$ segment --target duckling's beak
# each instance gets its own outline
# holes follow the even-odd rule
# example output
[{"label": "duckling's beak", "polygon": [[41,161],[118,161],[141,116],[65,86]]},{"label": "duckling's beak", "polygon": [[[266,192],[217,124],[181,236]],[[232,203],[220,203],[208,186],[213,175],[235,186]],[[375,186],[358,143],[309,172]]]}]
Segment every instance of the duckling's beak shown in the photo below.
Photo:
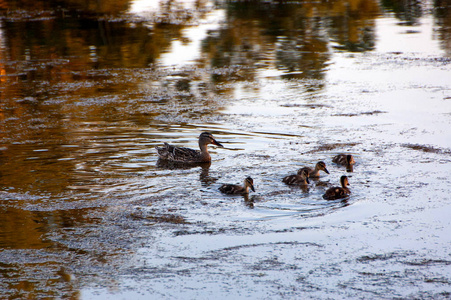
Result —
[{"label": "duckling's beak", "polygon": [[307,184],[310,184],[309,177],[304,178],[306,179]]},{"label": "duckling's beak", "polygon": [[217,141],[213,139],[212,144],[213,144],[220,147],[224,148],[224,146]]},{"label": "duckling's beak", "polygon": [[251,184],[250,187],[253,192],[255,192],[254,186]]},{"label": "duckling's beak", "polygon": [[330,174],[328,170],[326,169],[328,168],[324,168],[325,173]]}]

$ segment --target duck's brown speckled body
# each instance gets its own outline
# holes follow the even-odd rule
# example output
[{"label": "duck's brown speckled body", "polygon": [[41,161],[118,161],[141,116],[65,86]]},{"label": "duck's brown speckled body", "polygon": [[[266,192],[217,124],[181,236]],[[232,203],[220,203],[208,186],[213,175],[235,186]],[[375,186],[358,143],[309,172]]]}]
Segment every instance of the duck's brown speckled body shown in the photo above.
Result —
[{"label": "duck's brown speckled body", "polygon": [[346,166],[355,164],[355,161],[352,155],[348,154],[340,154],[333,157],[332,162],[334,162],[334,163]]},{"label": "duck's brown speckled body", "polygon": [[251,177],[247,177],[244,181],[244,186],[233,184],[226,184],[222,185],[219,189],[222,193],[227,194],[248,194],[250,188],[254,193],[255,191],[253,183],[253,179]]},{"label": "duck's brown speckled body", "polygon": [[345,198],[350,195],[350,191],[348,187],[347,189],[348,184],[349,186],[348,177],[344,175],[340,178],[341,187],[335,187],[329,188],[323,196],[324,200],[333,200]]},{"label": "duck's brown speckled body", "polygon": [[194,149],[182,147],[178,147],[164,143],[164,147],[156,147],[158,154],[160,159],[170,161],[184,163],[202,163],[211,161],[211,157],[208,151],[207,146],[208,144],[212,144],[220,147],[224,147],[220,143],[215,140],[212,134],[207,132],[203,132],[199,137],[199,145],[200,151]]},{"label": "duck's brown speckled body", "polygon": [[310,183],[309,180],[309,173],[307,169],[301,168],[297,173],[296,175],[290,175],[283,178],[282,182],[289,185],[307,185]]}]

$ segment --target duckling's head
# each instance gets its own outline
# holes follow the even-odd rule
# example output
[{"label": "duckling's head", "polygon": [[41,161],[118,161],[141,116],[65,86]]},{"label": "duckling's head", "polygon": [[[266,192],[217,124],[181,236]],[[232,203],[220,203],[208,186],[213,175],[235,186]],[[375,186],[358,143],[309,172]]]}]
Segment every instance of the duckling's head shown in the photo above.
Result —
[{"label": "duckling's head", "polygon": [[223,145],[216,141],[212,134],[208,132],[204,132],[200,134],[199,139],[199,145],[205,145],[212,144],[221,147],[223,147]]},{"label": "duckling's head", "polygon": [[251,189],[254,193],[255,191],[253,183],[253,180],[250,176],[246,178],[244,182],[245,186],[251,188]]},{"label": "duckling's head", "polygon": [[348,177],[345,175],[343,175],[342,177],[341,175],[340,182],[343,188],[344,186],[344,188],[347,187],[349,184]]},{"label": "duckling's head", "polygon": [[310,183],[309,180],[309,170],[304,168],[305,169],[301,169],[301,171],[299,175],[300,175],[304,178],[305,178],[306,183],[308,184]]},{"label": "duckling's head", "polygon": [[348,165],[355,164],[355,161],[352,155],[348,154],[346,157],[346,160]]},{"label": "duckling's head", "polygon": [[317,164],[317,169],[322,170],[326,173],[329,174],[330,174],[326,167],[326,165],[324,161],[319,161]]}]

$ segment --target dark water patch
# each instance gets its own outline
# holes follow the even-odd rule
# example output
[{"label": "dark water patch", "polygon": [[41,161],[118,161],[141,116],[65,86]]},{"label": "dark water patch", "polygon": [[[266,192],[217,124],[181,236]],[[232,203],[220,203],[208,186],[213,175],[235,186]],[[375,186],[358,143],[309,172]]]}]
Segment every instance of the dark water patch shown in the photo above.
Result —
[{"label": "dark water patch", "polygon": [[379,272],[381,273],[375,272],[360,271],[356,273],[360,274],[359,275],[371,277],[376,277],[387,276],[387,273]]},{"label": "dark water patch", "polygon": [[137,211],[130,213],[130,217],[135,220],[146,220],[151,222],[152,223],[161,223],[182,224],[189,224],[189,223],[183,216],[179,215],[172,214],[168,214],[152,213],[148,211],[145,212],[141,211],[135,212]]},{"label": "dark water patch", "polygon": [[317,146],[313,149],[309,151],[303,153],[303,154],[307,154],[321,152],[325,152],[334,150],[338,148],[346,148],[353,147],[359,144],[360,143],[332,143],[328,144],[324,144]]},{"label": "dark water patch", "polygon": [[301,230],[316,230],[320,228],[318,227],[313,226],[311,227],[297,227],[289,228],[274,230],[271,232],[278,233],[284,233],[293,232]]},{"label": "dark water patch", "polygon": [[[345,290],[348,298],[369,298],[386,299],[401,298],[401,295],[396,288],[390,288],[391,285],[394,285],[394,278],[398,277],[398,274],[389,273],[382,277],[367,277],[366,275],[360,276],[359,280],[364,281],[366,285],[360,285],[353,280],[345,282],[338,283],[337,285],[340,289]],[[391,295],[388,297],[385,295]],[[374,289],[376,287],[379,289]]]},{"label": "dark water patch", "polygon": [[[128,269],[127,272],[128,273],[135,276],[138,275],[144,275],[148,279],[171,278],[172,278],[176,275],[184,276],[188,276],[192,274],[192,270],[186,269],[174,270],[171,266],[165,267],[157,267],[145,266],[147,267],[132,268],[134,267]],[[181,257],[181,261],[186,260],[187,262],[191,261],[194,262],[199,261],[194,258],[195,259],[185,258]],[[198,260],[203,261],[203,259]]]},{"label": "dark water patch", "polygon": [[357,257],[357,261],[363,263],[367,263],[377,261],[385,261],[395,259],[405,258],[407,256],[415,254],[411,252],[390,252],[392,253],[380,254],[375,254],[362,256],[358,258]]},{"label": "dark water patch", "polygon": [[323,245],[315,243],[309,242],[305,242],[290,241],[286,242],[273,242],[275,243],[269,242],[270,243],[251,244],[241,245],[237,246],[224,248],[219,250],[214,250],[219,252],[226,251],[232,251],[249,248],[260,247],[270,245],[277,245],[275,246],[281,245],[296,246],[300,245],[305,246],[311,246],[320,248],[324,247]]},{"label": "dark water patch", "polygon": [[380,114],[387,113],[386,111],[374,110],[376,111],[372,111],[357,113],[351,113],[343,114],[345,113],[339,114],[334,114],[331,116],[338,116],[351,117],[367,115],[376,115]]},{"label": "dark water patch", "polygon": [[406,34],[416,34],[420,33],[420,31],[412,30],[407,30],[403,33]]},{"label": "dark water patch", "polygon": [[447,149],[435,148],[437,147],[427,145],[413,144],[402,144],[403,147],[428,153],[443,154],[449,155],[451,154],[451,150]]},{"label": "dark water patch", "polygon": [[406,57],[402,59],[409,62],[416,61],[431,63],[434,63],[439,64],[443,66],[447,66],[447,65],[451,64],[451,58],[447,57]]},{"label": "dark water patch", "polygon": [[197,263],[207,261],[211,261],[218,260],[222,257],[215,257],[211,256],[205,257],[193,257],[177,256],[172,257],[177,260],[181,261],[185,263]]},{"label": "dark water patch", "polygon": [[214,229],[195,230],[177,230],[173,232],[174,236],[178,236],[195,235],[201,234],[202,235],[204,234],[208,235],[221,234],[226,232],[227,231],[223,228],[221,228],[216,230]]},{"label": "dark water patch", "polygon": [[411,299],[412,297],[420,299],[434,299],[445,300],[450,299],[451,295],[451,293],[449,292],[419,292],[415,294],[414,294],[409,297],[401,298],[399,299]]},{"label": "dark water patch", "polygon": [[[172,232],[172,235],[176,237],[191,236],[218,236],[226,234],[229,235],[237,235],[246,234],[258,230],[255,228],[251,228],[244,226],[238,226],[235,222],[230,222],[226,223],[221,221],[221,226],[217,223],[208,221],[201,221],[197,220],[194,222],[185,223],[190,226],[187,226],[175,228]],[[206,207],[215,208],[211,206],[213,205],[208,206],[208,203],[204,203]],[[222,216],[218,215],[218,221]],[[245,206],[245,204],[242,205]]]},{"label": "dark water patch", "polygon": [[322,104],[294,104],[288,103],[290,104],[283,104],[279,106],[286,107],[301,107],[313,109],[320,108],[329,108],[333,106]]},{"label": "dark water patch", "polygon": [[[251,154],[239,153],[241,154],[234,155],[233,158],[237,158],[238,159],[243,158],[241,159],[247,158],[253,157],[252,158],[263,160],[272,159],[273,159],[273,157],[269,155],[259,154]],[[235,149],[238,150],[243,150],[241,149]],[[234,148],[233,150],[235,150]]]},{"label": "dark water patch", "polygon": [[252,136],[259,136],[274,140],[282,139],[286,139],[288,137],[302,137],[302,135],[295,134],[291,133],[277,132],[256,131],[251,131],[253,132],[250,132]]},{"label": "dark water patch", "polygon": [[429,283],[436,283],[448,285],[451,285],[451,280],[445,277],[429,277],[424,279],[424,282]]},{"label": "dark water patch", "polygon": [[298,269],[298,266],[294,264],[287,264],[283,262],[279,261],[277,257],[274,257],[269,259],[265,259],[255,263],[250,266],[249,267],[250,270],[257,271],[275,271],[290,270],[294,270]]},{"label": "dark water patch", "polygon": [[412,53],[407,53],[399,52],[397,53],[390,53],[378,54],[379,58],[378,62],[374,62],[374,66],[379,64],[384,65],[388,67],[392,64],[401,67],[406,66],[404,67],[422,66],[426,65],[430,66],[439,67],[447,67],[451,62],[451,58],[447,57],[435,56],[425,56],[420,54]]},{"label": "dark water patch", "polygon": [[442,265],[444,266],[451,265],[451,261],[438,259],[420,259],[422,260],[409,261],[405,261],[402,263],[408,265],[413,266],[429,266]]}]

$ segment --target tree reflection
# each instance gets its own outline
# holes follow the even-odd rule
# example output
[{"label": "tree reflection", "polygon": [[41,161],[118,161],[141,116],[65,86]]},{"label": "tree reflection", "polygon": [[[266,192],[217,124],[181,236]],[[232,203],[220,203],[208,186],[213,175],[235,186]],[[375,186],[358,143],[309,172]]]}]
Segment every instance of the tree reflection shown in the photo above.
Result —
[{"label": "tree reflection", "polygon": [[[127,10],[130,6],[130,1],[96,1],[92,3],[84,1],[4,1],[4,16],[3,37],[8,45],[4,54],[11,62],[2,72],[6,75],[22,74],[19,83],[24,88],[14,90],[21,97],[34,96],[25,92],[41,90],[24,85],[26,81],[42,80],[50,83],[59,82],[77,82],[89,78],[88,70],[119,68],[146,68],[157,63],[162,54],[169,49],[172,41],[177,40],[188,43],[182,31],[204,16],[208,11],[206,1],[196,2],[197,15],[183,11],[175,1],[160,1],[160,16],[150,16],[142,21],[131,22]],[[251,1],[226,3],[222,5],[226,12],[226,21],[219,30],[211,31],[203,43],[202,58],[198,63],[200,67],[219,68],[240,66],[240,72],[232,74],[211,74],[212,83],[223,83],[231,81],[253,81],[258,70],[272,68],[282,71],[290,78],[322,79],[330,58],[330,45],[344,51],[370,51],[374,45],[374,18],[378,11],[377,2],[360,0],[310,3],[263,3],[255,0]],[[20,13],[19,7],[31,7],[26,13]],[[118,85],[109,92],[125,89]],[[193,78],[184,78],[189,84]]]},{"label": "tree reflection", "polygon": [[24,13],[28,16],[35,15],[41,15],[44,13],[50,13],[50,15],[60,14],[63,18],[67,12],[69,14],[76,12],[80,15],[85,15],[100,16],[111,15],[116,16],[129,8],[130,4],[130,0],[105,0],[95,1],[73,0],[36,0],[38,1],[30,0],[3,0],[1,3],[0,8],[9,10],[13,13]]},{"label": "tree reflection", "polygon": [[402,25],[412,26],[417,24],[419,19],[423,13],[422,5],[421,1],[411,0],[405,1],[407,0],[382,0],[382,4],[384,8],[395,13],[396,18],[402,21]]},{"label": "tree reflection", "polygon": [[[430,11],[426,6],[426,4],[420,1],[385,0],[381,2],[384,9],[394,13],[396,18],[400,20],[400,25],[409,26],[417,26],[425,13]],[[441,45],[449,57],[451,53],[451,4],[449,0],[437,0],[433,2],[432,13],[435,18],[435,22],[438,26],[437,31],[438,33],[437,38],[441,41]]]},{"label": "tree reflection", "polygon": [[438,37],[441,42],[442,48],[447,52],[447,56],[451,56],[451,1],[447,0],[438,0],[434,2],[434,11],[435,19],[439,27],[438,32]]},{"label": "tree reflection", "polygon": [[255,80],[255,74],[251,70],[274,67],[287,73],[289,78],[323,79],[330,57],[329,44],[332,39],[336,44],[335,48],[347,51],[366,51],[374,48],[374,20],[378,11],[378,5],[376,1],[339,1],[295,4],[288,2],[281,2],[277,4],[257,1],[229,2],[226,7],[227,13],[227,23],[217,32],[213,32],[205,42],[203,51],[209,54],[212,66],[239,65],[250,67],[242,78],[244,80]]},{"label": "tree reflection", "polygon": [[329,7],[328,24],[330,35],[335,43],[336,41],[338,45],[333,45],[336,49],[353,52],[358,52],[371,50],[374,48],[375,40],[374,32],[375,20],[379,12],[379,7],[377,1],[332,1]]}]

